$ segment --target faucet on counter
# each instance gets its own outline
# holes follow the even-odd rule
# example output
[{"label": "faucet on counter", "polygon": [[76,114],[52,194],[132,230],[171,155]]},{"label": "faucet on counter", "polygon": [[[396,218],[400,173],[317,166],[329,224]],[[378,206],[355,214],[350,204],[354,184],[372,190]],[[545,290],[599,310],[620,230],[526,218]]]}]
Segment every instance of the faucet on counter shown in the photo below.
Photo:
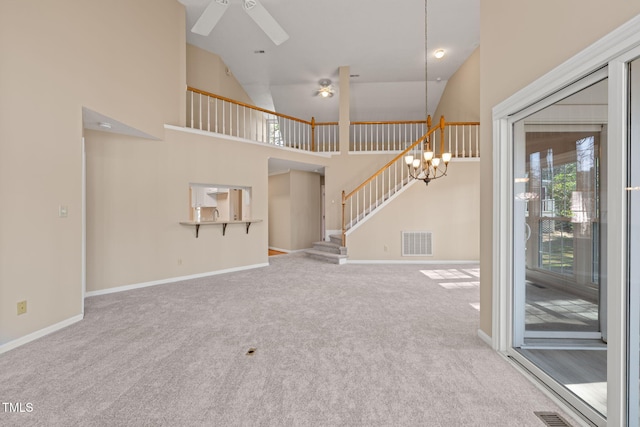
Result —
[{"label": "faucet on counter", "polygon": [[217,221],[215,220],[219,219],[220,214],[219,213],[218,209],[214,207],[213,210],[213,221]]}]

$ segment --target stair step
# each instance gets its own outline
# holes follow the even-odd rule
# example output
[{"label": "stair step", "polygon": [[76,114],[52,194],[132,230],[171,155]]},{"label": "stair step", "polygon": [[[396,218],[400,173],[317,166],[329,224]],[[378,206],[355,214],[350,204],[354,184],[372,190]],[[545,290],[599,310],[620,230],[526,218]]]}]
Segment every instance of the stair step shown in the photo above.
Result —
[{"label": "stair step", "polygon": [[328,236],[330,237],[330,241],[336,244],[341,245],[342,243],[342,235],[340,234],[335,234]]},{"label": "stair step", "polygon": [[313,243],[313,249],[326,252],[331,253],[346,255],[347,252],[347,248],[333,242],[320,241]]},{"label": "stair step", "polygon": [[336,254],[318,250],[312,249],[308,249],[304,251],[306,255],[312,258],[332,263],[337,264],[345,264],[347,259],[347,255],[341,254]]}]

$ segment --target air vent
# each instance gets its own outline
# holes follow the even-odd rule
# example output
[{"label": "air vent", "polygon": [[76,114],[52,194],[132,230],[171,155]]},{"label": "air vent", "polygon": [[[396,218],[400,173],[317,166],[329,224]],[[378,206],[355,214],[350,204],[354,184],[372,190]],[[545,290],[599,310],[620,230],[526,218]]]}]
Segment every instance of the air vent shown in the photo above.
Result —
[{"label": "air vent", "polygon": [[571,427],[571,425],[564,420],[559,414],[552,412],[534,412],[535,415],[538,416],[545,425],[551,427]]},{"label": "air vent", "polygon": [[411,232],[403,231],[402,234],[402,256],[433,256],[432,239],[432,232],[422,231]]}]

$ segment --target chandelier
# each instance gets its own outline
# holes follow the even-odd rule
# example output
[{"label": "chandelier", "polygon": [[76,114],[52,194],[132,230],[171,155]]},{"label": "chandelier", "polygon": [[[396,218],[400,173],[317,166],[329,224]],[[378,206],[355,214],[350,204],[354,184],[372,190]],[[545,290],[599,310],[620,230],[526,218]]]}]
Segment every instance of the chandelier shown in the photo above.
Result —
[{"label": "chandelier", "polygon": [[[423,152],[424,159],[416,158],[412,155],[405,156],[405,161],[408,167],[409,175],[411,178],[424,181],[426,185],[433,180],[446,176],[449,162],[451,159],[451,153],[443,153],[440,159],[434,156],[434,152],[429,150]],[[441,161],[444,166],[441,166]]]},{"label": "chandelier", "polygon": [[[434,152],[431,147],[428,135],[421,146],[422,156],[406,155],[405,160],[411,178],[424,181],[427,186],[433,180],[438,179],[447,175],[448,165],[452,156],[450,152],[442,152],[440,157],[436,157]],[[428,0],[425,0],[425,96],[425,109],[428,117],[428,56],[427,33],[428,21],[427,6]],[[436,58],[441,58],[444,54],[444,50],[440,49],[436,53]],[[440,132],[444,132],[444,123],[441,123]]]}]

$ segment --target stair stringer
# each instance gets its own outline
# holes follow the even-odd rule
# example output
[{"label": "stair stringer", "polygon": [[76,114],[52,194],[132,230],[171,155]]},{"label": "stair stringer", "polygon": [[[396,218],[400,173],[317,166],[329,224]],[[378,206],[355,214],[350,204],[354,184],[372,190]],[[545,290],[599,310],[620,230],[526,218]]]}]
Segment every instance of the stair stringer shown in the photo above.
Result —
[{"label": "stair stringer", "polygon": [[366,222],[385,207],[392,202],[399,196],[409,188],[414,185],[419,181],[415,179],[411,179],[407,184],[403,185],[400,189],[396,191],[380,204],[376,207],[374,207],[361,219],[354,225],[348,228],[345,232],[345,236],[349,237],[348,236],[359,227]]}]

